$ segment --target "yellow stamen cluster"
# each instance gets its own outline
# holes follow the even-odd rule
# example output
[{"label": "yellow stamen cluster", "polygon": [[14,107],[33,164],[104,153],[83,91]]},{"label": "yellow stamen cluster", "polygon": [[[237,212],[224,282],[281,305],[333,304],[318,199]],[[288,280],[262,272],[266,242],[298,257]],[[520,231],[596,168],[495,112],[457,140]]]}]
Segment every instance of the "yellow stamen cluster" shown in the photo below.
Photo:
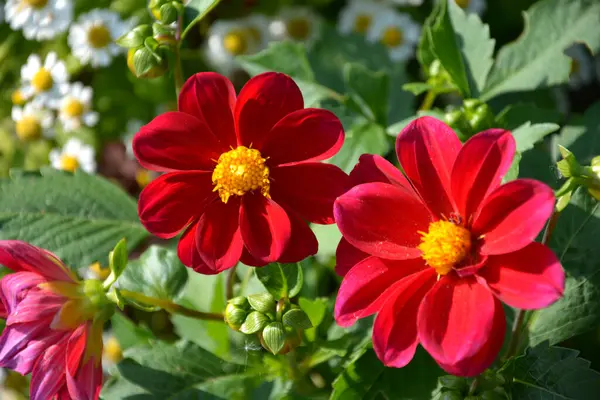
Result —
[{"label": "yellow stamen cluster", "polygon": [[61,159],[61,169],[67,171],[73,172],[79,168],[79,162],[77,158],[73,156],[67,155],[63,155]]},{"label": "yellow stamen cluster", "polygon": [[399,46],[403,43],[403,33],[399,28],[395,27],[388,27],[383,33],[381,38],[381,42],[386,46],[392,48]]},{"label": "yellow stamen cluster", "polygon": [[20,90],[16,90],[12,93],[11,97],[12,103],[15,105],[20,106],[24,105],[27,101],[27,99]]},{"label": "yellow stamen cluster", "polygon": [[80,101],[76,99],[69,99],[65,104],[63,108],[63,112],[68,116],[73,118],[78,117],[79,117],[83,114],[85,109],[84,104]]},{"label": "yellow stamen cluster", "polygon": [[24,4],[25,4],[33,8],[40,9],[46,6],[48,1],[49,0],[22,0]]},{"label": "yellow stamen cluster", "polygon": [[42,131],[42,127],[39,120],[32,116],[23,116],[16,124],[15,130],[18,137],[23,141],[29,141],[41,138]]},{"label": "yellow stamen cluster", "polygon": [[310,21],[305,18],[293,18],[288,20],[286,26],[288,34],[293,38],[297,40],[304,40],[308,38],[311,29],[310,25]]},{"label": "yellow stamen cluster", "polygon": [[448,221],[442,220],[430,223],[428,232],[419,232],[422,236],[421,242],[418,247],[422,252],[422,257],[428,265],[435,269],[439,275],[445,275],[449,273],[453,267],[462,261],[469,253],[471,249],[471,233],[465,228]]},{"label": "yellow stamen cluster", "polygon": [[95,48],[103,48],[110,44],[112,40],[110,32],[106,26],[98,24],[90,28],[87,34],[88,36],[88,40],[91,46]]},{"label": "yellow stamen cluster", "polygon": [[223,41],[223,45],[227,52],[233,55],[238,55],[245,54],[248,50],[248,41],[243,31],[232,31],[224,36]]},{"label": "yellow stamen cluster", "polygon": [[356,33],[365,34],[371,25],[372,21],[372,17],[369,15],[364,14],[360,14],[356,16],[354,23],[354,30]]},{"label": "yellow stamen cluster", "polygon": [[270,186],[269,175],[269,168],[265,165],[266,161],[258,150],[248,148],[244,146],[239,146],[237,148],[222,154],[219,158],[212,175],[212,182],[215,185],[213,191],[218,191],[221,200],[226,204],[231,195],[243,196],[246,192],[259,189],[265,197],[270,198],[269,193]]},{"label": "yellow stamen cluster", "polygon": [[31,83],[36,92],[44,92],[52,88],[53,84],[54,84],[51,72],[44,68],[40,68],[34,75]]},{"label": "yellow stamen cluster", "polygon": [[468,7],[470,3],[470,0],[455,0],[456,4],[460,7],[464,9]]}]

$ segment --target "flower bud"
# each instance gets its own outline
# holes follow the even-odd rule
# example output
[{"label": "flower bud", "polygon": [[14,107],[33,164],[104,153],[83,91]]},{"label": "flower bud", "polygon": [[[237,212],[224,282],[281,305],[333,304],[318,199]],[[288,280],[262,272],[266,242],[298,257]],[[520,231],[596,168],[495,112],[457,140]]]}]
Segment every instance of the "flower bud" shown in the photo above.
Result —
[{"label": "flower bud", "polygon": [[131,72],[138,78],[148,78],[148,79],[160,77],[166,72],[168,68],[166,58],[158,56],[145,46],[143,46],[136,49],[132,48],[128,51],[127,60],[127,64]]},{"label": "flower bud", "polygon": [[267,350],[276,355],[283,349],[286,341],[286,333],[283,324],[279,322],[272,322],[263,329],[262,336],[262,341],[263,347]]},{"label": "flower bud", "polygon": [[174,5],[170,3],[166,3],[161,6],[159,11],[160,17],[160,22],[167,25],[171,24],[177,21],[178,17],[179,17],[179,13],[177,9]]},{"label": "flower bud", "polygon": [[464,378],[451,375],[446,375],[439,378],[439,383],[445,388],[460,392],[466,392],[469,386],[466,379]]},{"label": "flower bud", "polygon": [[487,129],[491,128],[494,124],[494,116],[490,108],[487,104],[480,104],[474,111],[469,119],[470,124],[473,132],[480,132]]},{"label": "flower bud", "polygon": [[270,320],[267,316],[257,311],[254,311],[247,315],[245,320],[239,329],[242,333],[247,334],[251,334],[256,333],[265,327]]},{"label": "flower bud", "polygon": [[256,294],[248,296],[247,300],[252,308],[257,311],[264,313],[274,313],[276,304],[275,300],[271,294],[267,293],[260,294]]},{"label": "flower bud", "polygon": [[308,329],[312,327],[312,324],[307,314],[303,310],[299,309],[291,309],[284,314],[282,320],[284,324],[293,328],[300,329]]},{"label": "flower bud", "polygon": [[122,36],[115,42],[122,47],[129,48],[135,48],[139,47],[143,45],[146,38],[152,35],[152,28],[148,25],[139,25],[126,34]]},{"label": "flower bud", "polygon": [[238,331],[246,319],[248,313],[246,309],[242,308],[231,303],[228,303],[226,307],[224,315],[225,317],[225,321],[232,330]]},{"label": "flower bud", "polygon": [[160,45],[166,45],[170,47],[173,47],[178,43],[175,37],[173,28],[163,25],[159,23],[154,23],[152,26],[152,38],[156,40]]},{"label": "flower bud", "polygon": [[471,128],[464,114],[463,110],[459,109],[455,109],[446,113],[444,116],[444,121],[456,131],[457,135],[461,141],[466,141],[470,137],[472,133]]},{"label": "flower bud", "polygon": [[235,297],[231,299],[228,300],[228,303],[239,307],[247,310],[249,306],[249,304],[246,297],[242,296],[238,296],[240,297]]}]

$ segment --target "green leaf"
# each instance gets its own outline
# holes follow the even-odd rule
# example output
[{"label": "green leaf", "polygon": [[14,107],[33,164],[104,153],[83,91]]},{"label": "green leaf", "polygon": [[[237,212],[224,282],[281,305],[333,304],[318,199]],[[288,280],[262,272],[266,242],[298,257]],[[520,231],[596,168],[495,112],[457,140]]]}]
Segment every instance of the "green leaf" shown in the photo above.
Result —
[{"label": "green leaf", "polygon": [[419,95],[428,91],[432,89],[433,88],[430,84],[423,82],[410,82],[412,83],[407,83],[402,86],[402,89],[406,91],[410,92],[415,95]]},{"label": "green leaf", "polygon": [[181,35],[182,39],[185,38],[194,25],[204,18],[211,10],[219,4],[220,0],[189,0],[185,7],[183,22],[183,30]]},{"label": "green leaf", "polygon": [[578,357],[579,351],[560,347],[550,347],[545,343],[527,350],[525,355],[512,359],[503,367],[502,371],[511,378],[509,382],[509,389],[512,395],[512,399],[518,400],[525,399],[589,399],[593,393],[600,393],[600,373],[590,369],[590,362]]},{"label": "green leaf", "polygon": [[382,125],[386,125],[388,110],[389,87],[390,83],[388,74],[384,71],[375,72],[368,69],[361,64],[353,63],[349,63],[344,66],[344,77],[349,96],[358,106],[363,115],[372,121]]},{"label": "green leaf", "polygon": [[564,146],[574,153],[578,161],[584,165],[590,163],[593,157],[600,155],[600,142],[597,137],[600,137],[600,102],[596,102],[585,111],[583,117],[576,117],[569,121],[567,125],[562,129],[559,135],[555,136],[552,148],[555,156],[553,160],[557,161],[561,158],[558,152],[558,145]]},{"label": "green leaf", "polygon": [[289,264],[272,263],[264,267],[255,269],[256,276],[267,290],[272,294],[275,299],[279,299],[287,297],[291,298],[297,295],[301,290],[303,282],[303,274],[301,265],[299,263]]},{"label": "green leaf", "polygon": [[600,47],[600,37],[597,33],[597,28],[600,24],[600,2],[593,0],[546,0],[535,3],[525,14],[525,30],[516,41],[503,47],[499,52],[481,99],[487,100],[504,93],[529,90],[568,82],[572,59],[563,53],[569,47],[575,42],[584,42],[595,53]]},{"label": "green leaf", "polygon": [[509,130],[513,130],[521,126],[526,123],[534,124],[543,123],[551,123],[558,124],[562,122],[561,114],[556,112],[556,110],[548,108],[541,108],[532,103],[516,103],[508,106],[497,115],[496,120],[497,124]]},{"label": "green leaf", "polygon": [[363,121],[355,123],[349,130],[346,130],[346,137],[342,148],[335,156],[331,158],[330,162],[338,166],[348,173],[352,170],[358,161],[361,155],[366,153],[373,154],[384,155],[390,150],[391,146],[389,140],[383,127],[371,122]]},{"label": "green leaf", "polygon": [[117,244],[113,250],[109,254],[109,266],[113,275],[114,275],[115,279],[119,277],[122,273],[126,267],[128,262],[128,257],[126,240],[122,238]]},{"label": "green leaf", "polygon": [[313,328],[308,329],[304,332],[306,337],[308,341],[315,341],[317,336],[317,328],[321,323],[325,316],[327,308],[327,300],[323,298],[311,300],[303,297],[298,298],[298,303],[301,308],[308,316],[313,327]]},{"label": "green leaf", "polygon": [[13,171],[12,179],[0,179],[0,240],[22,240],[53,252],[68,265],[74,268],[86,267],[97,261],[104,265],[108,265],[108,255],[120,238],[126,237],[129,252],[149,235],[138,220],[136,202],[120,188],[100,177],[79,172],[72,174],[50,169],[44,169],[39,173],[25,173]]},{"label": "green leaf", "polygon": [[516,148],[517,152],[524,152],[533,148],[535,143],[539,142],[546,136],[557,131],[560,127],[559,125],[552,123],[532,124],[528,122],[513,130],[512,133],[516,142]]},{"label": "green leaf", "polygon": [[123,351],[124,350],[137,345],[144,345],[149,343],[151,339],[155,339],[151,330],[146,327],[140,326],[137,325],[120,312],[115,313],[111,319],[111,331],[117,339]]},{"label": "green leaf", "polygon": [[437,58],[434,52],[431,40],[431,29],[434,23],[436,22],[442,6],[440,1],[434,3],[433,9],[430,15],[426,19],[423,26],[422,32],[418,46],[417,45],[416,57],[424,70],[428,70],[430,66]]},{"label": "green leaf", "polygon": [[186,267],[179,260],[176,252],[159,246],[152,246],[143,253],[139,259],[129,262],[128,266],[117,281],[118,288],[122,290],[127,290],[143,294],[150,297],[167,300],[175,300],[179,299],[187,282],[188,275]]}]

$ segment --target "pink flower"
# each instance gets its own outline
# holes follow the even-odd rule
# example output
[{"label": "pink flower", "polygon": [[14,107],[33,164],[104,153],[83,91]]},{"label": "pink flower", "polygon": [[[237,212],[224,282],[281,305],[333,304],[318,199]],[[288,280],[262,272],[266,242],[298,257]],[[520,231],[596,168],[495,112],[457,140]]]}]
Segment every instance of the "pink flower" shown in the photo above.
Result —
[{"label": "pink flower", "polygon": [[358,319],[377,313],[373,329],[373,345],[378,356],[387,366],[402,367],[411,361],[419,342],[444,370],[454,375],[475,376],[490,366],[501,348],[505,334],[505,318],[501,301],[515,308],[536,309],[548,306],[560,298],[564,289],[564,272],[555,254],[547,246],[533,242],[554,210],[553,191],[543,183],[528,179],[518,179],[502,185],[501,180],[510,167],[515,151],[514,139],[508,130],[492,129],[479,133],[462,145],[451,128],[434,118],[424,117],[411,122],[398,136],[396,147],[398,158],[406,176],[380,156],[363,156],[350,176],[355,187],[336,200],[334,214],[343,236],[337,252],[337,272],[344,276],[335,307],[335,320],[342,326],[350,326]]},{"label": "pink flower", "polygon": [[0,263],[16,272],[5,276],[0,280],[0,317],[6,318],[6,327],[0,338],[0,367],[12,369],[24,375],[32,373],[30,395],[32,400],[63,399],[75,399],[79,400],[98,399],[102,384],[101,354],[102,350],[102,326],[104,319],[97,317],[102,308],[102,301],[98,302],[98,294],[103,294],[101,281],[80,282],[70,270],[52,253],[20,241],[0,241]]}]

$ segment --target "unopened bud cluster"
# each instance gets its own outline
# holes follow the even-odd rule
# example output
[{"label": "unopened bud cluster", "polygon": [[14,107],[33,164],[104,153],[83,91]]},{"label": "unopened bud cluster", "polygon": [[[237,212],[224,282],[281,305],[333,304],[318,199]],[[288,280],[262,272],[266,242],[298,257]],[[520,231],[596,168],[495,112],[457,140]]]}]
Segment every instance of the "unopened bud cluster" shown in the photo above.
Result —
[{"label": "unopened bud cluster", "polygon": [[585,187],[588,191],[596,200],[600,200],[600,156],[593,157],[589,166],[583,166],[578,162],[573,153],[564,147],[560,146],[558,147],[563,158],[557,164],[558,169],[562,176],[568,179],[556,193],[557,200],[557,210],[562,211],[568,204],[570,200],[572,192],[579,187]]},{"label": "unopened bud cluster", "polygon": [[470,137],[475,134],[484,130],[494,127],[495,123],[495,117],[490,107],[486,104],[476,99],[466,99],[460,108],[449,110],[444,116],[446,123],[456,130],[462,141],[466,141]]},{"label": "unopened bud cluster", "polygon": [[475,380],[451,375],[439,377],[439,381],[441,388],[440,400],[507,400],[508,396],[504,387],[505,381],[504,376],[491,371],[486,371]]},{"label": "unopened bud cluster", "polygon": [[285,354],[299,345],[302,339],[301,334],[302,330],[313,327],[306,313],[296,305],[290,303],[288,299],[282,299],[278,301],[269,293],[262,293],[243,297],[237,297],[228,301],[225,312],[225,322],[233,329],[248,335],[257,335],[263,347],[268,351],[274,354]]}]

